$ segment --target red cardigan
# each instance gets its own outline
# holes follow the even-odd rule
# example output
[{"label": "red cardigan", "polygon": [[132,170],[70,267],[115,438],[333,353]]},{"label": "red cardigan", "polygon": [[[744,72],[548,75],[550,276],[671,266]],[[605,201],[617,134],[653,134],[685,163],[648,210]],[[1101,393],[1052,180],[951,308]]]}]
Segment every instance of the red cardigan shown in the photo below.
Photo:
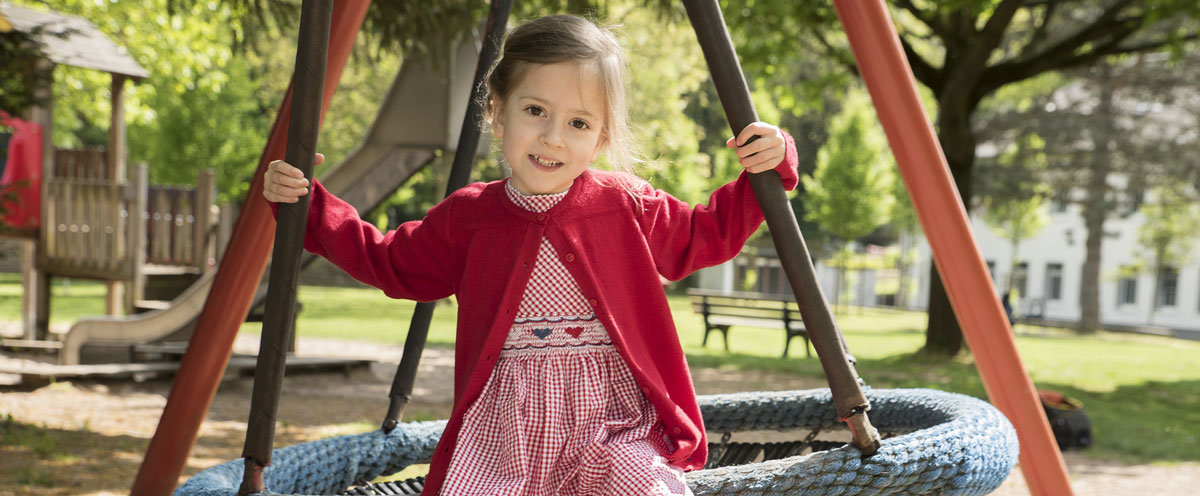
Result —
[{"label": "red cardigan", "polygon": [[[670,463],[686,470],[702,468],[708,455],[705,434],[691,378],[658,274],[675,281],[701,268],[721,263],[734,257],[764,219],[745,174],[711,194],[708,204],[693,207],[641,182],[641,206],[622,188],[611,185],[614,173],[588,170],[575,180],[566,197],[544,214],[524,210],[506,198],[503,181],[473,184],[459,190],[428,211],[424,220],[408,222],[385,234],[360,219],[354,208],[326,191],[320,184],[314,184],[304,248],[333,262],[356,279],[383,290],[389,297],[431,301],[457,294],[458,309],[453,412],[434,454],[425,485],[426,494],[438,494],[466,411],[480,395],[502,348],[530,275],[543,237],[547,237],[611,336],[614,344],[660,417],[661,429],[676,450],[666,455]],[[789,191],[798,183],[795,144],[788,135],[785,159],[776,167]]]}]

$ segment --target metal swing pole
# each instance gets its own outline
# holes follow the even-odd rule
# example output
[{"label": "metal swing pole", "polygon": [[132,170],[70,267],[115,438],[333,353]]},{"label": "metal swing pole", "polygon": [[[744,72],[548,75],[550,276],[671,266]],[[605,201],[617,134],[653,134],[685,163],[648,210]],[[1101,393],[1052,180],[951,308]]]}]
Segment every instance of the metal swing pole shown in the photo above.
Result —
[{"label": "metal swing pole", "polygon": [[[286,355],[293,328],[295,300],[306,223],[311,197],[306,194],[295,203],[278,205],[277,223],[263,325],[243,454],[245,465],[243,480],[238,492],[239,496],[266,491],[262,471],[271,463],[276,417],[286,362]],[[303,0],[295,69],[294,89],[285,160],[303,171],[306,178],[312,179],[321,113],[333,0]]]},{"label": "metal swing pole", "polygon": [[990,400],[1015,425],[1021,448],[1019,464],[1031,493],[1036,496],[1068,496],[1073,494],[1066,465],[1042,409],[1036,390],[1019,355],[1011,329],[992,284],[935,132],[922,107],[917,87],[886,5],[882,0],[834,0],[834,5],[897,161],[898,167],[921,223],[925,227],[932,254]]},{"label": "metal swing pole", "polygon": [[[762,210],[782,266],[788,278],[804,322],[829,383],[839,420],[847,423],[853,435],[852,444],[866,456],[874,455],[880,444],[880,436],[867,417],[870,406],[861,389],[858,375],[818,283],[810,256],[778,174],[772,171],[748,176]],[[685,0],[684,5],[704,54],[730,126],[735,135],[758,118],[717,0]]]},{"label": "metal swing pole", "polygon": [[[447,186],[444,196],[448,196],[468,183],[471,169],[480,140],[482,119],[484,110],[481,100],[483,90],[484,78],[498,56],[512,6],[512,0],[492,0],[483,42],[474,77],[466,114],[463,120],[458,143]],[[404,410],[410,400],[421,355],[425,346],[435,302],[418,302],[415,308],[401,358],[389,394],[389,406],[381,427],[386,432],[391,432],[402,418]]]}]

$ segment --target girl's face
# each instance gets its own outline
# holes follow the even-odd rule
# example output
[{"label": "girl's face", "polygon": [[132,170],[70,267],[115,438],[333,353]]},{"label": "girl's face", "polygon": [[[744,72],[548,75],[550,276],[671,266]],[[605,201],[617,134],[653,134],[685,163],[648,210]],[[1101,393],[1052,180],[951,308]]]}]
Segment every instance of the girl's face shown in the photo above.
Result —
[{"label": "girl's face", "polygon": [[602,83],[597,69],[589,64],[573,63],[531,65],[505,100],[501,102],[493,124],[494,135],[502,141],[503,154],[512,170],[511,185],[524,194],[551,194],[567,190],[575,179],[596,159],[603,146],[605,103]]}]

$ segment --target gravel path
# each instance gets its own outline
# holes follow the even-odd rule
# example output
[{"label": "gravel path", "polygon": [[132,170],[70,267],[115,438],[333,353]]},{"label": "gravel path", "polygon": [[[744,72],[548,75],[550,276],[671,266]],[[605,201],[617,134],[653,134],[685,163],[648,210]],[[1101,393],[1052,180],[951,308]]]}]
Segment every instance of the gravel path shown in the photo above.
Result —
[{"label": "gravel path", "polygon": [[[140,383],[129,381],[83,381],[61,382],[37,388],[0,387],[0,495],[126,495],[159,420],[170,386],[169,380],[152,380]],[[363,424],[376,426],[386,410],[386,395],[402,349],[398,346],[306,339],[299,342],[298,355],[355,357],[375,360],[371,367],[348,373],[295,374],[286,378],[275,445],[282,446],[363,430]],[[1179,496],[1196,494],[1200,483],[1200,462],[1153,465],[1128,465],[1091,459],[1076,453],[1065,456],[1077,496],[1154,495]],[[223,380],[190,457],[181,482],[194,473],[238,456],[243,442],[253,378],[240,377]],[[408,420],[448,417],[452,399],[452,351],[443,349],[428,349],[423,358],[412,402],[405,413]],[[693,376],[700,394],[758,390],[806,389],[825,386],[821,378],[801,378],[775,373],[694,369]],[[1023,496],[1030,494],[1018,469],[994,495]],[[257,338],[238,337],[237,352],[254,352]],[[0,361],[13,359],[0,353]]]}]

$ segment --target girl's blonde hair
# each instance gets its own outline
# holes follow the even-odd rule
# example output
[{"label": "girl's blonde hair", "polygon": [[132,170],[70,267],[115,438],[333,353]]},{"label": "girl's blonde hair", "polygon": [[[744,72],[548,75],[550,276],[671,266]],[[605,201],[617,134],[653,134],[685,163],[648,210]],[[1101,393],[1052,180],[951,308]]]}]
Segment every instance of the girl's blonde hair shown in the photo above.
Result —
[{"label": "girl's blonde hair", "polygon": [[[601,76],[605,104],[604,127],[602,131],[604,154],[613,169],[617,171],[632,173],[637,160],[638,154],[632,142],[626,101],[627,69],[621,48],[612,32],[578,16],[561,14],[542,17],[525,22],[512,30],[506,38],[500,58],[490,70],[485,83],[484,106],[493,117],[501,110],[500,105],[533,65],[573,62],[594,64]],[[619,185],[631,193],[636,186],[632,177],[619,175]]]}]

